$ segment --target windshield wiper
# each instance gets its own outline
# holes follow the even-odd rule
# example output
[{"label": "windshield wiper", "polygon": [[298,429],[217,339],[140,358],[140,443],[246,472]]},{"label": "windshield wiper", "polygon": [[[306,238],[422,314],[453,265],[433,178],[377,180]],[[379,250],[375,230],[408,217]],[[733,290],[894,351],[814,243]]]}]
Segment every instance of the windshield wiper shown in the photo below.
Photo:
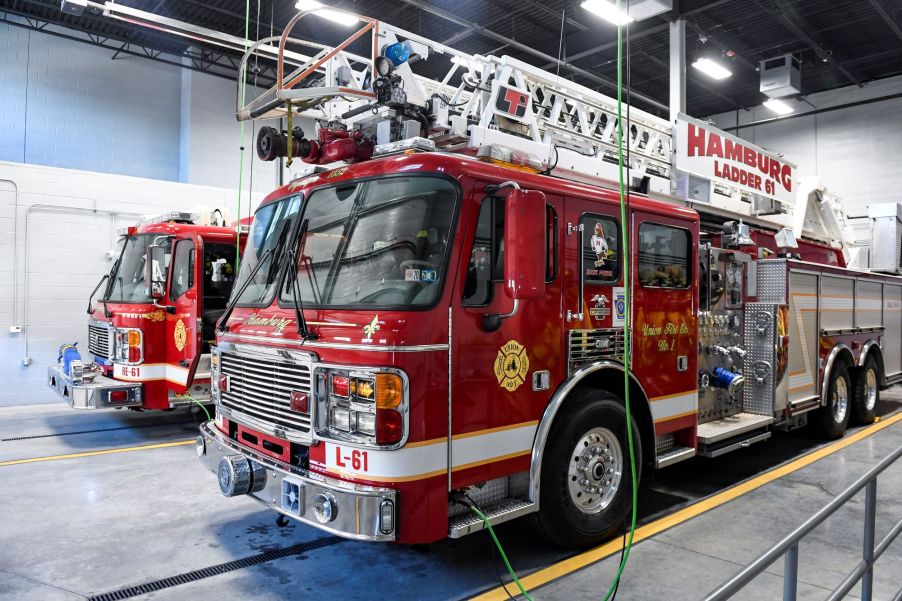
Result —
[{"label": "windshield wiper", "polygon": [[[111,318],[112,314],[108,308],[108,300],[114,284],[113,274],[118,275],[118,271],[123,257],[128,244],[128,239],[126,238],[123,243],[122,249],[119,256],[111,268],[110,272],[106,275],[107,285],[101,298],[101,302],[104,308],[104,314],[107,319]],[[90,298],[89,301],[89,314],[90,312]],[[100,285],[99,283],[94,293]],[[93,297],[93,291],[91,297]]]},{"label": "windshield wiper", "polygon": [[272,260],[265,284],[267,286],[274,280],[274,273],[273,268],[276,263],[275,257],[280,254],[290,228],[282,224],[282,229],[275,245],[263,253],[254,267],[249,274],[247,278],[233,296],[231,301],[224,312],[218,323],[217,330],[220,333],[226,332],[228,319],[244,292],[265,263],[268,258]]},{"label": "windshield wiper", "polygon": [[304,219],[297,237],[298,242],[289,251],[289,274],[290,282],[288,282],[291,292],[296,321],[297,334],[305,340],[315,340],[319,337],[309,330],[304,315],[303,303],[300,292],[297,272],[298,268],[298,252],[306,234],[309,223],[309,219]]},{"label": "windshield wiper", "polygon": [[216,330],[220,333],[225,333],[228,329],[226,324],[232,312],[243,294],[263,265],[267,259],[271,257],[276,247],[273,247],[264,252],[257,264],[252,270],[245,281],[235,293],[232,299],[221,317]]}]

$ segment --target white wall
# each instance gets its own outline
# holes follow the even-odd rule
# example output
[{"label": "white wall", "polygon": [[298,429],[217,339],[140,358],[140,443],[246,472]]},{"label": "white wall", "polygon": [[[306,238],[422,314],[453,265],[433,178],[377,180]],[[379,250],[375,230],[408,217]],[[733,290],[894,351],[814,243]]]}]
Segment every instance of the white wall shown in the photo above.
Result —
[{"label": "white wall", "polygon": [[[844,109],[780,120],[759,126],[743,128],[731,132],[770,150],[784,154],[789,160],[799,165],[799,177],[817,176],[833,192],[843,198],[848,215],[865,215],[868,205],[881,202],[902,202],[902,97]],[[799,101],[788,101],[800,114],[813,110],[811,105],[819,109],[902,92],[902,76],[872,82],[863,88],[852,86],[807,96],[809,104]],[[713,116],[717,127],[726,128],[774,117],[773,113],[760,106],[750,111],[734,111]]]},{"label": "white wall", "polygon": [[[7,162],[0,162],[0,325],[0,406],[56,401],[44,382],[46,366],[56,361],[57,350],[61,343],[79,341],[79,348],[86,349],[87,300],[91,291],[110,265],[106,252],[114,247],[117,228],[136,223],[136,214],[154,214],[177,208],[188,208],[201,204],[213,206],[232,206],[235,193],[232,189]],[[105,211],[89,214],[66,211],[67,206]],[[23,333],[10,333],[10,326],[22,326]],[[261,201],[262,193],[254,194],[253,206]],[[22,358],[31,358],[31,365],[23,366]],[[41,208],[36,205],[55,205],[55,209]],[[17,266],[14,280],[14,254]]]}]

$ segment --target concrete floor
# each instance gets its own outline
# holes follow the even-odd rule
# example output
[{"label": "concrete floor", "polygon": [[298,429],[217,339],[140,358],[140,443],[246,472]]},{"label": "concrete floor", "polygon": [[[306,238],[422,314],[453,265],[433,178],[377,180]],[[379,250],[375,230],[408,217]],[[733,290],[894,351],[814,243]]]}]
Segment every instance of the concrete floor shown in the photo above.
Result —
[{"label": "concrete floor", "polygon": [[[0,408],[0,462],[21,459],[182,442],[187,444],[0,466],[0,599],[45,601],[89,598],[243,559],[251,565],[216,574],[204,572],[193,581],[130,597],[137,599],[286,599],[317,595],[329,599],[461,599],[497,586],[498,578],[486,533],[418,548],[344,541],[305,526],[276,527],[275,515],[249,499],[223,499],[212,476],[197,461],[192,443],[196,421],[192,413],[76,412],[61,404]],[[617,600],[697,599],[779,538],[902,441],[902,423],[635,546]],[[802,434],[776,435],[772,441],[713,460],[696,459],[663,471],[642,483],[639,521],[646,523],[822,444]],[[800,598],[820,598],[855,560],[859,548],[861,499],[819,529],[810,543],[802,546]],[[538,543],[530,530],[516,521],[496,529],[512,562],[520,574],[528,574],[573,554]],[[604,593],[616,560],[608,559],[536,590],[534,599],[599,599]],[[902,584],[902,543],[897,543],[877,566],[878,598],[889,598]],[[880,479],[880,515],[902,516],[902,468]],[[744,598],[774,599],[780,587],[781,564],[776,564]],[[902,409],[902,393],[886,393],[879,409],[883,415]],[[277,560],[261,554],[285,549],[292,552]],[[293,546],[312,542],[320,548],[292,550]],[[878,539],[887,523],[879,523]]]}]

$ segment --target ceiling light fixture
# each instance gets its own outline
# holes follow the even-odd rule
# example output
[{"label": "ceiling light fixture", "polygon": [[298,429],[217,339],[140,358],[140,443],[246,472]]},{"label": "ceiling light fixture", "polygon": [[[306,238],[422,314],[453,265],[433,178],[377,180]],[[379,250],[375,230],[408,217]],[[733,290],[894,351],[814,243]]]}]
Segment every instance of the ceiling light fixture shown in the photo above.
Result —
[{"label": "ceiling light fixture", "polygon": [[771,111],[779,115],[786,115],[794,112],[794,108],[785,102],[779,99],[769,99],[762,104]]},{"label": "ceiling light fixture", "polygon": [[709,77],[719,80],[727,78],[733,75],[731,71],[719,63],[709,58],[700,58],[691,64],[696,69],[703,73]]},{"label": "ceiling light fixture", "polygon": [[605,0],[586,0],[580,4],[582,8],[616,25],[625,25],[636,20],[624,11],[619,9],[612,2]]},{"label": "ceiling light fixture", "polygon": [[313,13],[320,17],[348,27],[358,24],[359,20],[356,16],[346,12],[328,7],[322,3],[316,0],[297,0],[295,8],[300,11],[316,11]]}]

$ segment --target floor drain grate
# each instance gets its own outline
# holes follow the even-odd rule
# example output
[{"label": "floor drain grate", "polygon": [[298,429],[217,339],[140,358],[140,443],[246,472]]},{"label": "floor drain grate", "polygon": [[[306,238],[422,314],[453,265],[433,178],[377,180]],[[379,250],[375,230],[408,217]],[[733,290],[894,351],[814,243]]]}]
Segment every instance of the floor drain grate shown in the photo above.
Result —
[{"label": "floor drain grate", "polygon": [[189,421],[177,422],[162,424],[150,424],[142,425],[107,428],[103,428],[87,430],[57,433],[33,435],[5,438],[0,439],[0,442],[8,442],[28,440],[75,435],[137,429],[145,428],[186,425],[194,422]]},{"label": "floor drain grate", "polygon": [[268,551],[257,555],[232,561],[131,587],[126,588],[89,597],[87,601],[118,601],[176,586],[196,581],[275,560],[334,545],[345,540],[336,536],[330,536],[280,549]]}]

